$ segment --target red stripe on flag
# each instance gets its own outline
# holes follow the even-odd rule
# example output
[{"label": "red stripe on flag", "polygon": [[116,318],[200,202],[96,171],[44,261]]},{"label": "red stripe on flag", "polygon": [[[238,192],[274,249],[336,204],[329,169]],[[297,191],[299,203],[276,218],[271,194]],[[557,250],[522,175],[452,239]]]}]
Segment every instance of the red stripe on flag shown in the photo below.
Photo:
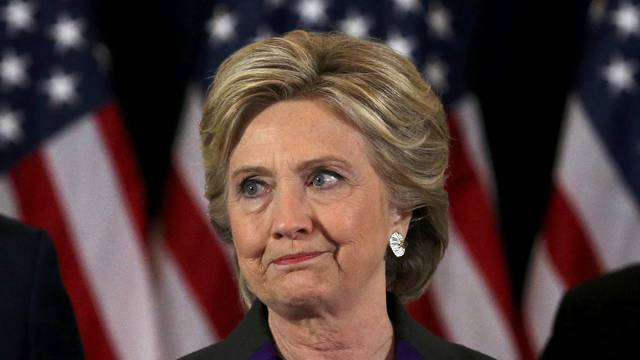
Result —
[{"label": "red stripe on flag", "polygon": [[174,257],[197,299],[220,338],[225,338],[244,316],[236,284],[228,263],[226,254],[219,239],[213,235],[210,224],[205,220],[206,214],[202,214],[194,204],[185,187],[173,168],[168,179],[168,192],[163,212],[164,228],[168,245]]},{"label": "red stripe on flag", "polygon": [[452,140],[450,159],[450,177],[447,184],[450,201],[450,209],[455,225],[460,233],[461,239],[489,287],[490,291],[507,321],[516,339],[522,359],[534,359],[533,351],[526,338],[521,320],[516,314],[506,270],[507,267],[494,216],[494,211],[490,204],[489,198],[470,162],[464,144],[460,142],[461,137],[455,112],[450,112],[448,121]]},{"label": "red stripe on flag", "polygon": [[59,200],[43,160],[38,152],[23,159],[10,173],[22,211],[22,219],[27,223],[47,230],[53,239],[58,254],[61,271],[65,286],[69,293],[76,317],[86,357],[89,359],[106,360],[116,359],[112,346],[113,342],[103,328],[96,310],[96,305],[86,278],[76,255]]},{"label": "red stripe on flag", "polygon": [[565,284],[567,288],[574,286],[601,273],[602,269],[591,246],[591,242],[582,225],[564,194],[556,185],[552,190],[548,214],[545,219],[544,228],[544,242],[547,247],[552,262]]},{"label": "red stripe on flag", "polygon": [[431,290],[429,290],[418,299],[407,304],[406,307],[414,319],[428,329],[433,333],[438,336],[445,339],[449,337],[443,327],[443,322],[434,310],[434,306],[433,306]]},{"label": "red stripe on flag", "polygon": [[[116,170],[114,171],[120,182],[120,189],[125,192],[122,195],[126,201],[124,202],[128,207],[137,231],[138,238],[144,242],[146,221],[145,216],[146,211],[143,186],[140,180],[141,176],[137,169],[134,152],[130,146],[125,128],[124,128],[119,107],[116,104],[112,103],[101,108],[97,113],[97,124],[107,147],[112,160],[112,167]],[[143,253],[146,253],[147,248],[143,246]]]}]

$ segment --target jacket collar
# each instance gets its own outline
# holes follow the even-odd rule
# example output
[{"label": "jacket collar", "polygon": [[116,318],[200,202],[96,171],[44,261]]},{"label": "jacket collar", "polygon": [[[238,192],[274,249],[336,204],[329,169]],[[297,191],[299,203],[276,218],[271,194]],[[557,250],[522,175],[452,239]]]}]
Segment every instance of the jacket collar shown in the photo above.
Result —
[{"label": "jacket collar", "polygon": [[[274,342],[272,335],[268,326],[268,310],[266,306],[258,300],[255,300],[245,317],[224,342],[229,346],[227,350],[232,351],[235,359],[248,358],[266,344]],[[423,354],[433,351],[435,343],[442,342],[416,322],[407,312],[397,297],[391,293],[387,293],[387,311],[394,328],[394,333],[397,342],[403,340]]]}]

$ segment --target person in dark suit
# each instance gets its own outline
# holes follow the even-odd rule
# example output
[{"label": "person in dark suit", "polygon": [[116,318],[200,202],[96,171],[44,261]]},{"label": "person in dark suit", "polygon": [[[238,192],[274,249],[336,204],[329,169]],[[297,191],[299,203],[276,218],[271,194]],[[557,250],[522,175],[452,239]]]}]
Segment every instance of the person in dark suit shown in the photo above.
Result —
[{"label": "person in dark suit", "polygon": [[70,360],[83,359],[83,352],[74,315],[66,292],[60,277],[55,250],[51,240],[45,232],[19,223],[0,215],[0,359],[17,360],[69,359]]},{"label": "person in dark suit", "polygon": [[568,291],[563,298],[554,323],[553,333],[541,357],[543,360],[564,359],[640,359],[640,263],[602,276],[584,283]]},{"label": "person in dark suit", "polygon": [[400,303],[422,295],[447,246],[448,197],[444,187],[448,158],[449,134],[442,104],[411,62],[383,44],[334,33],[323,34],[299,30],[257,42],[237,51],[221,65],[208,96],[200,129],[210,218],[226,242],[233,246],[241,294],[251,310],[227,340],[184,357],[189,360],[222,359],[401,359],[487,359],[484,354],[441,340],[412,320]]}]

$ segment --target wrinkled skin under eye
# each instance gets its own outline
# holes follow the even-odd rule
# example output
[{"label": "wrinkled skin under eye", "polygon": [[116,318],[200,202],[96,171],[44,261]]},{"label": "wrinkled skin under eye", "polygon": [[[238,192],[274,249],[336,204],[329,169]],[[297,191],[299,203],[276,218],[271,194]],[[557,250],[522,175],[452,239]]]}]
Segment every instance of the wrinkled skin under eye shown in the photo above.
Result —
[{"label": "wrinkled skin under eye", "polygon": [[323,169],[312,172],[307,183],[308,195],[309,199],[322,204],[331,204],[340,201],[348,196],[353,192],[354,188],[353,178],[346,178],[338,173],[330,170]]}]

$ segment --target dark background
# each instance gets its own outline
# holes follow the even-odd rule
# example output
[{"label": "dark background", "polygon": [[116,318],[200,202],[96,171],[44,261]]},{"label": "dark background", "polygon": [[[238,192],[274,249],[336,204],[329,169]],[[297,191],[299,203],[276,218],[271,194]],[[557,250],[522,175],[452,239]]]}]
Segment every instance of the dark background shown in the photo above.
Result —
[{"label": "dark background", "polygon": [[[480,101],[495,171],[499,200],[497,209],[516,299],[520,300],[531,244],[540,229],[551,181],[551,172],[567,94],[573,84],[584,42],[588,17],[588,1],[580,0],[544,1],[525,0],[517,1],[480,1],[478,22],[471,53],[472,87]],[[146,184],[149,219],[157,215],[162,198],[174,133],[180,114],[184,91],[197,57],[198,46],[205,35],[204,24],[213,10],[214,0],[155,1],[146,3],[118,0],[91,0],[93,14],[98,25],[99,34],[110,50],[115,94],[122,107]]]}]

